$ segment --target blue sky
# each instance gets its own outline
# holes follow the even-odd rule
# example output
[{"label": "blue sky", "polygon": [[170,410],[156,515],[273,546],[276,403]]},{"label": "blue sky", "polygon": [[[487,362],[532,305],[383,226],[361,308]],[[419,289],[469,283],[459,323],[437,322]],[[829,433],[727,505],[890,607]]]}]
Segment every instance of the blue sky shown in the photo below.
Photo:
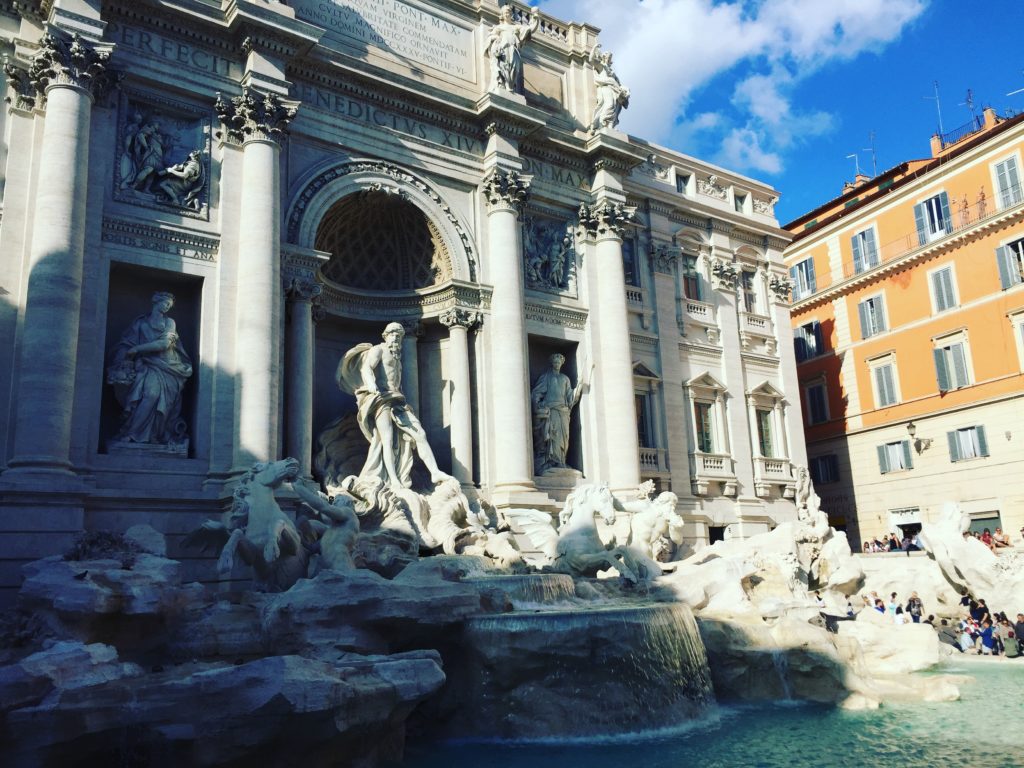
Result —
[{"label": "blue sky", "polygon": [[854,176],[854,161],[845,156],[858,152],[861,171],[872,174],[870,135],[873,130],[879,172],[907,159],[929,156],[929,138],[938,128],[933,80],[939,82],[943,127],[947,132],[969,121],[972,114],[964,104],[969,87],[979,115],[983,106],[1024,112],[1024,92],[1009,97],[1006,93],[1024,87],[1024,2],[1017,0],[725,0],[541,0],[540,8],[563,20],[586,21],[600,27],[603,47],[615,54],[615,69],[632,93],[630,109],[623,113],[621,129],[770,183],[782,193],[775,214],[783,224],[839,194],[843,183]]}]

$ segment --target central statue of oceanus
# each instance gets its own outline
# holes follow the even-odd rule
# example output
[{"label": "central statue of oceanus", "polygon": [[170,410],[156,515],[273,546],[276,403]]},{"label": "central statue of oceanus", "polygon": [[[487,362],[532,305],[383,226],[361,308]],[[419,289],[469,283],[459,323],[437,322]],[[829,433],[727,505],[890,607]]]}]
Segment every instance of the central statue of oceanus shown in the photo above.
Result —
[{"label": "central statue of oceanus", "polygon": [[423,427],[408,403],[401,389],[402,375],[401,349],[405,331],[399,323],[392,322],[387,325],[382,334],[384,341],[378,344],[361,343],[346,352],[337,368],[336,381],[340,389],[355,396],[357,404],[357,418],[360,429],[369,443],[368,455],[359,475],[360,480],[372,480],[396,488],[410,488],[412,483],[411,477],[414,450],[429,470],[431,481],[436,484],[450,477],[439,469]]}]

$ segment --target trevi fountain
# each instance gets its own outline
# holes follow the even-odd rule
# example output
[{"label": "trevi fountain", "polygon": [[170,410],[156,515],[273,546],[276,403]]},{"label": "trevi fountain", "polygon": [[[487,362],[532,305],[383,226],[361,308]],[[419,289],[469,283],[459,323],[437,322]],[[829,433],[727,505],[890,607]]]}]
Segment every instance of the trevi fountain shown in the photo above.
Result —
[{"label": "trevi fountain", "polygon": [[5,86],[0,294],[0,748],[4,766],[373,765],[742,765],[935,764],[970,744],[974,765],[1002,765],[1013,733],[978,717],[994,700],[1019,700],[1019,675],[935,668],[950,656],[928,625],[890,626],[872,610],[835,622],[865,590],[918,589],[936,616],[956,617],[961,594],[985,595],[1009,614],[1024,610],[1024,568],[1019,554],[998,558],[962,534],[964,519],[955,507],[923,534],[927,556],[894,565],[884,583],[864,571],[843,533],[831,528],[807,473],[788,313],[789,290],[771,187],[618,131],[631,96],[592,27],[495,0],[0,0]]}]

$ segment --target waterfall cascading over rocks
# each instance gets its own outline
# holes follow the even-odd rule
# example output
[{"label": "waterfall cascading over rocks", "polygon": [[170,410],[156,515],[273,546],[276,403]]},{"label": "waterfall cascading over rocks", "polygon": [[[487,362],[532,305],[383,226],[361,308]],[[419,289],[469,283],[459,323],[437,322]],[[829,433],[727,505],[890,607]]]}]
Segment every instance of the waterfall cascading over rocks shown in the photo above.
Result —
[{"label": "waterfall cascading over rocks", "polygon": [[476,586],[497,588],[505,593],[515,609],[521,609],[546,605],[572,603],[577,601],[575,583],[571,575],[565,574],[550,573],[548,574],[523,574],[479,576],[462,580]]},{"label": "waterfall cascading over rocks", "polygon": [[517,738],[580,737],[626,733],[668,727],[699,716],[715,702],[706,655],[692,612],[684,605],[659,603],[516,613],[472,617],[465,621],[461,645],[462,658],[445,666],[449,679],[446,695],[457,697],[461,711],[474,714],[471,718],[459,718],[450,735],[462,738]]}]

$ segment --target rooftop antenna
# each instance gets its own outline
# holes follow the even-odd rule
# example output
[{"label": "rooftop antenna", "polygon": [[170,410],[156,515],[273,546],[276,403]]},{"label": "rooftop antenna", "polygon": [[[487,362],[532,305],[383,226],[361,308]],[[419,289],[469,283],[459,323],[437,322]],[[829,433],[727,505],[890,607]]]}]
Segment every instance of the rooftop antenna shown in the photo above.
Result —
[{"label": "rooftop antenna", "polygon": [[939,95],[939,83],[936,79],[933,83],[934,91],[934,96],[925,96],[921,98],[935,101],[938,115],[938,121],[939,135],[944,134],[941,112],[941,107]]},{"label": "rooftop antenna", "polygon": [[977,125],[977,117],[975,109],[975,103],[973,97],[973,93],[972,89],[968,88],[965,101],[957,105],[960,106],[967,106],[972,115],[972,125]]},{"label": "rooftop antenna", "polygon": [[847,159],[854,159],[855,163],[855,178],[861,175],[859,167],[859,160],[857,152],[846,156]]},{"label": "rooftop antenna", "polygon": [[875,147],[875,132],[873,129],[869,135],[870,148],[865,148],[861,151],[870,151],[872,162],[873,178],[877,176],[877,161]]}]

